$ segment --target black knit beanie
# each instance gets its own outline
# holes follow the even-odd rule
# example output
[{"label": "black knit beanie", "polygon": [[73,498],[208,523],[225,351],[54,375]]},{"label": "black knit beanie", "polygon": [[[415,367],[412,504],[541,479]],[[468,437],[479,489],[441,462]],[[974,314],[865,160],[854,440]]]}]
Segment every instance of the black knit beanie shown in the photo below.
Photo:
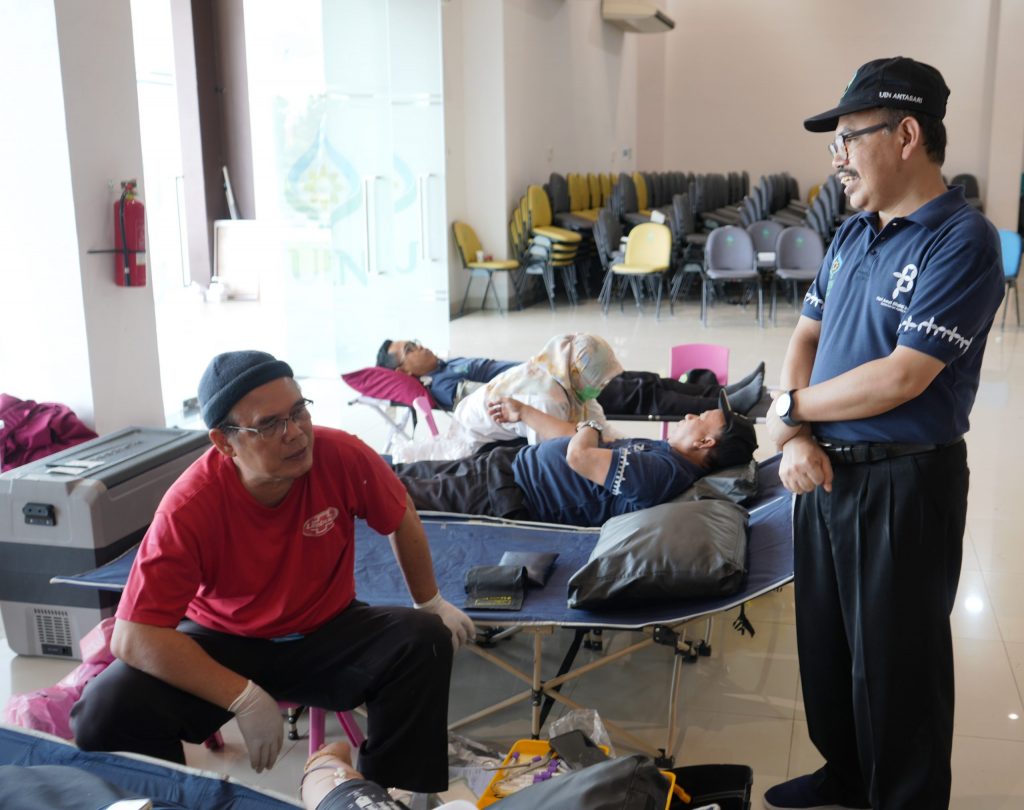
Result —
[{"label": "black knit beanie", "polygon": [[252,390],[275,379],[294,376],[290,366],[265,352],[249,350],[222,353],[212,359],[201,378],[198,394],[202,417],[208,428],[214,428],[224,420],[236,403]]}]

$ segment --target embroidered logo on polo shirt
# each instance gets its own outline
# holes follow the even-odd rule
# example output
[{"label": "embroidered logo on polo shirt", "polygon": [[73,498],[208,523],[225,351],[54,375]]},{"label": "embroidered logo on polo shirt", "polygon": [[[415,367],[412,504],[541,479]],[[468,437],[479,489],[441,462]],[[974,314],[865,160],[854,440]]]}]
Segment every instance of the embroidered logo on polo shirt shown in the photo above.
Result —
[{"label": "embroidered logo on polo shirt", "polygon": [[896,300],[900,293],[908,293],[913,290],[914,282],[919,272],[917,266],[911,263],[906,265],[901,271],[891,273],[897,280],[896,285],[891,295],[892,300]]},{"label": "embroidered logo on polo shirt", "polygon": [[834,259],[830,267],[828,281],[825,294],[828,295],[832,288],[835,277],[841,268],[842,262],[841,256],[837,254]]},{"label": "embroidered logo on polo shirt", "polygon": [[331,530],[334,526],[339,513],[338,509],[334,507],[330,507],[309,518],[303,525],[302,532],[304,536],[315,537],[321,536]]}]

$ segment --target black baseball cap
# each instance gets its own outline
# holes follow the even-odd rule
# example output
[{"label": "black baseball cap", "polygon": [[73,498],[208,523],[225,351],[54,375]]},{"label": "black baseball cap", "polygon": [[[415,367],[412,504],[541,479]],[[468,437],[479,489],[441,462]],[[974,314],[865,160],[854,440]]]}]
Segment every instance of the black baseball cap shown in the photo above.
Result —
[{"label": "black baseball cap", "polygon": [[724,389],[719,392],[719,408],[725,416],[725,425],[716,443],[717,467],[724,468],[747,464],[751,459],[758,445],[753,421],[746,416],[734,411]]},{"label": "black baseball cap", "polygon": [[932,66],[901,56],[870,61],[857,70],[835,108],[804,120],[804,128],[812,132],[829,132],[836,129],[839,117],[851,113],[878,107],[887,107],[920,112],[940,120],[944,118],[947,100],[950,92],[940,72]]}]

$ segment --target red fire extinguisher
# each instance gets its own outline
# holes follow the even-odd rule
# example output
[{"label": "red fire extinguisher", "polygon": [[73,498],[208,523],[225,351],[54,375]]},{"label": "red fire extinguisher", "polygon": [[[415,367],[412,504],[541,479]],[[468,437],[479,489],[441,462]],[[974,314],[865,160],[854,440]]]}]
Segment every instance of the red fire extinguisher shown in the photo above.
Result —
[{"label": "red fire extinguisher", "polygon": [[115,281],[120,286],[146,286],[145,245],[145,222],[143,202],[135,196],[136,180],[121,181],[122,192],[119,200],[114,203],[115,260]]}]

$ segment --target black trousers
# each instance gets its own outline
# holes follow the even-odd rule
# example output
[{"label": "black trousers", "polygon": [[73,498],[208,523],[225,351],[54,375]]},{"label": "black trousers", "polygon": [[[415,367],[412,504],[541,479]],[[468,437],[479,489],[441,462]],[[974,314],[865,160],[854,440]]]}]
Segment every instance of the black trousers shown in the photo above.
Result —
[{"label": "black trousers", "polygon": [[[450,634],[439,617],[409,608],[372,607],[356,601],[326,625],[301,639],[281,642],[239,637],[211,631],[185,619],[178,627],[221,664],[255,682],[276,699],[337,711],[350,710],[365,703],[368,710],[367,739],[359,751],[359,768],[368,780],[423,793],[447,790],[447,723],[449,682],[453,655]],[[117,661],[90,683],[71,713],[78,746],[86,750],[131,751],[184,764],[182,741],[201,743],[234,716],[228,711]]]},{"label": "black trousers", "polygon": [[422,461],[396,465],[395,472],[406,488],[417,510],[441,511],[515,519],[530,519],[522,490],[516,485],[512,469],[513,460],[521,448],[521,442],[513,446],[497,446],[465,458],[451,461]]},{"label": "black trousers", "polygon": [[692,413],[696,414],[717,408],[717,398],[720,387],[716,384],[704,385],[685,383],[662,377],[653,372],[635,371],[625,371],[607,383],[597,400],[607,415],[652,414],[671,416],[682,416]]},{"label": "black trousers", "polygon": [[849,807],[870,806],[878,810],[941,810],[948,807],[954,706],[953,652],[949,621],[960,574],[969,475],[964,442],[935,451],[865,464],[835,465],[832,494],[821,489],[795,498],[795,589],[799,660],[810,737],[827,762],[815,777]]}]

